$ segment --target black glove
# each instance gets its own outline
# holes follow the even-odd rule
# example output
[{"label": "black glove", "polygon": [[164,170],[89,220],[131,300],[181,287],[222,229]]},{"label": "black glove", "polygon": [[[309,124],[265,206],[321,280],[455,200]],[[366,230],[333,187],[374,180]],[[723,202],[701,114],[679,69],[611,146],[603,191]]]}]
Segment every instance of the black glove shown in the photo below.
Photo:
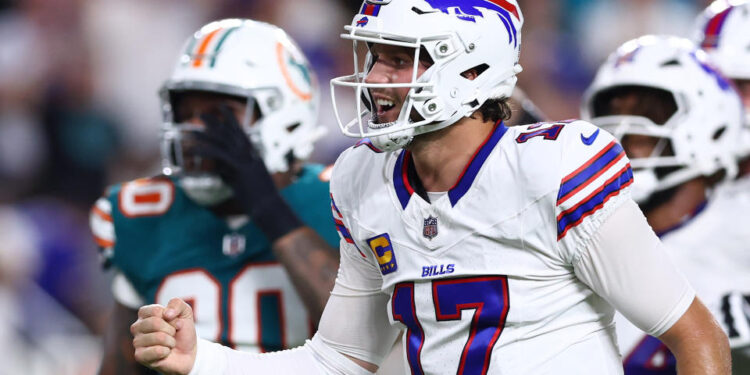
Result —
[{"label": "black glove", "polygon": [[295,229],[303,225],[280,195],[261,157],[250,141],[247,135],[241,128],[232,110],[227,105],[220,105],[220,116],[204,113],[200,117],[206,126],[205,132],[192,132],[200,142],[196,145],[194,153],[200,156],[212,159],[216,162],[218,175],[233,188],[235,198],[244,210],[267,237],[271,243]]}]

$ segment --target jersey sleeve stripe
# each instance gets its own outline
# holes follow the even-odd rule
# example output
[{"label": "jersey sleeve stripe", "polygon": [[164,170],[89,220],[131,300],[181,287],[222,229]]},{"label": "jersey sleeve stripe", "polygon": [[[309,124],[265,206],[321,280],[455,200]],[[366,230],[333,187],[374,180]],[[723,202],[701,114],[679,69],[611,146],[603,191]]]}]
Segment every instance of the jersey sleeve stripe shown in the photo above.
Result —
[{"label": "jersey sleeve stripe", "polygon": [[334,200],[332,194],[330,195],[331,201],[331,205],[333,218],[336,228],[340,235],[344,240],[349,243],[353,243],[353,240],[351,236],[349,231],[343,222],[343,217]]},{"label": "jersey sleeve stripe", "polygon": [[566,234],[569,229],[574,227],[581,223],[584,219],[603,207],[606,202],[612,197],[617,195],[623,189],[631,184],[633,180],[633,175],[629,163],[611,178],[605,182],[602,186],[583,199],[580,203],[573,207],[560,213],[557,218],[558,236],[558,240],[562,239]]},{"label": "jersey sleeve stripe", "polygon": [[114,241],[106,240],[95,235],[93,236],[94,240],[99,247],[104,248],[114,247],[115,243]]},{"label": "jersey sleeve stripe", "polygon": [[343,216],[337,206],[333,198],[333,194],[330,194],[332,211],[333,218],[336,229],[340,236],[345,242],[354,246],[362,257],[366,259],[366,256],[358,247],[354,241],[352,236],[350,232],[346,226],[343,221]]},{"label": "jersey sleeve stripe", "polygon": [[96,215],[103,220],[110,222],[113,222],[113,219],[111,215],[105,212],[96,205],[92,207],[92,211],[91,211],[93,215]]},{"label": "jersey sleeve stripe", "polygon": [[[557,200],[557,205],[560,205],[579,192],[584,189],[603,174],[612,168],[616,164],[620,161],[625,157],[625,152],[621,152],[616,155],[614,159],[612,159],[604,166],[600,169],[593,175],[589,177],[571,190],[570,190]],[[560,195],[562,192],[561,188]]]},{"label": "jersey sleeve stripe", "polygon": [[332,194],[330,194],[331,204],[332,211],[334,218],[339,220],[343,219],[343,217],[334,200]]},{"label": "jersey sleeve stripe", "polygon": [[111,214],[111,204],[106,198],[101,198],[92,206],[89,217],[89,224],[95,243],[102,248],[107,248],[115,246],[115,236],[114,223]]},{"label": "jersey sleeve stripe", "polygon": [[611,167],[626,155],[621,147],[617,142],[613,141],[605,147],[575,171],[563,178],[558,195],[557,205],[560,205],[585,187],[604,173],[607,169]]},{"label": "jersey sleeve stripe", "polygon": [[338,231],[348,244],[349,243],[354,243],[353,239],[350,233],[346,227],[341,221],[334,219],[335,224]]},{"label": "jersey sleeve stripe", "polygon": [[92,233],[95,237],[106,241],[114,243],[115,238],[114,227],[114,223],[101,219],[95,215],[90,215],[90,225]]}]

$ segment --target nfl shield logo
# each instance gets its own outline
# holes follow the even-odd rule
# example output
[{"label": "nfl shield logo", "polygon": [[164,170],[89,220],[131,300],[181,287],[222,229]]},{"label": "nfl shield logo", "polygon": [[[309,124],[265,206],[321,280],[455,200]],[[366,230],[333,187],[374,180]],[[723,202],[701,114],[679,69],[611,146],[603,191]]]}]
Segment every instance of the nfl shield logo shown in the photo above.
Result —
[{"label": "nfl shield logo", "polygon": [[246,241],[245,236],[241,234],[235,233],[226,234],[223,239],[222,250],[223,254],[229,256],[236,256],[243,253],[245,251]]},{"label": "nfl shield logo", "polygon": [[430,216],[428,218],[424,219],[423,236],[429,240],[431,240],[438,235],[438,221],[436,217]]}]

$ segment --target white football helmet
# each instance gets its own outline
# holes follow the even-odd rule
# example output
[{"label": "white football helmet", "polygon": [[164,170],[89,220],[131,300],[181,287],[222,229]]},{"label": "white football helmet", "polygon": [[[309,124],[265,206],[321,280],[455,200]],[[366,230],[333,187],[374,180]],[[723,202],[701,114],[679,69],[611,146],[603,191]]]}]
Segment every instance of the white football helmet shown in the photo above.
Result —
[{"label": "white football helmet", "polygon": [[[243,19],[226,19],[207,24],[194,33],[185,43],[171,76],[164,84],[160,92],[164,123],[162,131],[162,162],[164,175],[180,175],[180,182],[187,194],[197,202],[208,205],[217,203],[231,196],[231,191],[216,174],[184,174],[181,149],[181,131],[195,129],[192,125],[175,123],[172,102],[175,94],[188,91],[197,91],[230,95],[247,99],[246,113],[241,122],[253,145],[263,158],[270,173],[287,171],[292,158],[304,160],[312,153],[314,141],[324,134],[324,128],[317,126],[319,91],[317,79],[306,58],[293,40],[281,29],[270,24]],[[252,124],[254,111],[259,111],[259,117]]]},{"label": "white football helmet", "polygon": [[[694,38],[696,44],[706,51],[722,72],[728,77],[735,80],[750,80],[750,0],[720,0],[712,3],[697,19]],[[745,126],[743,130],[743,140],[739,143],[738,157],[750,156],[750,108],[745,108]]]},{"label": "white football helmet", "polygon": [[694,39],[700,48],[708,52],[712,59],[725,75],[734,79],[750,79],[750,2],[746,0],[719,0],[712,3],[698,18]]},{"label": "white football helmet", "polygon": [[[629,134],[647,135],[659,139],[650,157],[630,159],[634,174],[633,198],[640,203],[645,202],[652,194],[674,187],[698,176],[709,176],[723,169],[728,180],[736,175],[737,169],[733,153],[742,122],[742,105],[739,97],[729,81],[722,76],[711,65],[706,54],[687,39],[665,36],[645,36],[625,43],[600,67],[594,81],[585,93],[582,105],[582,117],[605,129],[620,139]],[[609,115],[596,113],[598,101],[614,89],[634,86],[662,90],[672,97],[677,109],[665,123],[657,124],[645,117],[628,115]],[[666,168],[667,173],[657,173],[657,168]],[[670,148],[674,153],[667,155],[663,152]]]},{"label": "white football helmet", "polygon": [[[510,97],[516,82],[516,74],[520,72],[519,57],[523,17],[516,0],[397,0],[366,0],[341,38],[353,40],[354,48],[354,74],[333,79],[331,85],[335,115],[342,131],[347,136],[359,138],[369,137],[376,147],[386,150],[395,150],[408,144],[413,136],[444,128],[473,113],[488,99]],[[360,41],[369,46],[374,43],[414,48],[414,73],[410,82],[380,84],[364,83],[372,63],[369,51],[361,66],[357,54]],[[397,121],[385,124],[374,123],[370,111],[373,107],[369,93],[371,88],[399,88],[410,87]],[[345,125],[342,121],[336,93],[336,87],[348,87],[354,90],[357,100],[355,118]],[[434,63],[420,77],[416,76],[419,53],[427,53]],[[482,72],[473,80],[466,79],[462,73],[473,68]],[[422,118],[417,121],[410,120],[413,110]]]}]

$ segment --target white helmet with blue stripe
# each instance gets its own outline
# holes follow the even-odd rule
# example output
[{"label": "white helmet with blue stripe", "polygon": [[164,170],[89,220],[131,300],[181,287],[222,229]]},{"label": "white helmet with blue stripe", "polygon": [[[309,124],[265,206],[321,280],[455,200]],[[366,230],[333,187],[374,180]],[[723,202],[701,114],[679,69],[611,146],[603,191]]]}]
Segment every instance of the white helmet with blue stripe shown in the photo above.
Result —
[{"label": "white helmet with blue stripe", "polygon": [[719,0],[712,3],[698,18],[694,38],[699,47],[707,52],[725,75],[734,79],[745,79],[750,80],[750,1],[744,0]]},{"label": "white helmet with blue stripe", "polygon": [[[520,72],[519,57],[523,17],[516,0],[366,0],[342,36],[354,42],[354,74],[333,79],[331,85],[334,107],[340,128],[345,135],[358,138],[369,137],[376,147],[386,150],[398,149],[409,143],[413,136],[441,129],[473,114],[486,100],[510,97],[516,82],[516,74]],[[410,83],[366,83],[365,78],[373,63],[369,49],[363,61],[357,54],[358,44],[381,44],[414,48],[414,73]],[[374,106],[368,90],[376,88],[410,88],[397,120],[387,123],[375,123],[371,111]],[[358,101],[351,121],[342,122],[342,100],[336,88],[352,88]],[[427,54],[433,63],[420,77],[416,75],[420,54]],[[480,74],[472,81],[461,74],[473,68]]]},{"label": "white helmet with blue stripe", "polygon": [[[727,179],[736,175],[737,169],[734,154],[743,119],[742,105],[739,97],[730,82],[713,67],[707,55],[689,40],[670,36],[646,36],[627,42],[617,49],[599,69],[594,81],[585,93],[582,105],[582,117],[603,128],[620,139],[628,135],[643,135],[659,139],[649,157],[630,157],[634,173],[633,198],[640,203],[645,202],[653,193],[674,187],[699,176],[711,176],[722,169]],[[624,88],[644,88],[665,94],[675,109],[662,124],[644,116],[624,115],[613,115],[606,110],[606,103],[615,91]]]},{"label": "white helmet with blue stripe", "polygon": [[[701,48],[708,53],[724,75],[734,80],[750,80],[750,0],[720,0],[714,2],[698,17],[694,39]],[[745,157],[750,156],[750,105],[750,99],[744,98],[746,104],[745,125],[743,129],[743,139],[737,152],[739,157]]]}]

